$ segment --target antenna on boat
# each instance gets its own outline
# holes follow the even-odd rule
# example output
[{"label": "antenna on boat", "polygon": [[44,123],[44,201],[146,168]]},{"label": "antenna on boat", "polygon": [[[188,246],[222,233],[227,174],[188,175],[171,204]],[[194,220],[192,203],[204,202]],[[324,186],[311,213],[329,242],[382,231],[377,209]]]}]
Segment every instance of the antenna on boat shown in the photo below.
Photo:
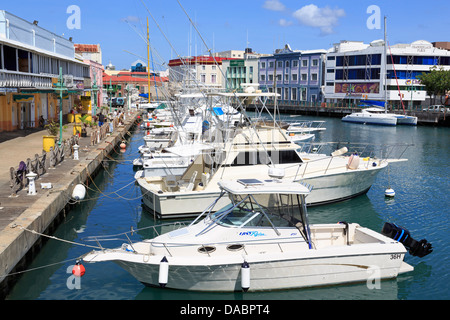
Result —
[{"label": "antenna on boat", "polygon": [[385,109],[385,113],[387,113],[387,81],[388,77],[387,72],[387,57],[388,59],[387,50],[387,18],[388,17],[384,16],[384,95]]}]

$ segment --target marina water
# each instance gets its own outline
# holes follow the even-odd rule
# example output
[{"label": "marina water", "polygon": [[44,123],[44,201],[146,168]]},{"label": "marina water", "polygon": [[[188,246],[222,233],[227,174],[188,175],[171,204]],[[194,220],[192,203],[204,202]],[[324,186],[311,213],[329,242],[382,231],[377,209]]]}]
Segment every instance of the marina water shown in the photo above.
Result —
[{"label": "marina water", "polygon": [[[97,246],[97,243],[84,241],[88,236],[111,235],[111,241],[101,243],[107,247],[119,247],[127,238],[113,235],[166,222],[156,219],[142,207],[140,190],[134,183],[132,160],[138,157],[138,146],[143,144],[144,131],[137,129],[130,138],[125,151],[117,150],[98,175],[89,182],[87,199],[76,206],[66,216],[53,235],[70,242],[49,239],[9,294],[7,299],[54,300],[81,300],[85,299],[118,300],[212,300],[261,300],[338,299],[437,300],[450,298],[450,276],[447,269],[449,264],[450,246],[448,193],[450,189],[450,128],[424,127],[410,127],[406,126],[388,127],[342,123],[340,119],[299,116],[290,120],[325,120],[326,131],[316,134],[316,141],[344,141],[379,144],[414,144],[402,155],[409,161],[392,164],[378,175],[368,194],[341,203],[311,208],[309,212],[310,223],[336,223],[340,221],[355,222],[379,232],[385,222],[393,222],[408,229],[413,237],[418,240],[425,238],[433,245],[434,251],[422,259],[406,254],[405,261],[414,267],[414,271],[400,276],[396,279],[371,284],[363,283],[304,289],[250,293],[204,293],[145,287],[123,269],[112,263],[84,264],[87,273],[76,282],[71,272],[77,258],[93,249],[72,243]],[[145,229],[134,233],[132,241],[150,237],[150,229]],[[384,192],[389,185],[396,191],[395,197],[391,199],[385,197]]]}]

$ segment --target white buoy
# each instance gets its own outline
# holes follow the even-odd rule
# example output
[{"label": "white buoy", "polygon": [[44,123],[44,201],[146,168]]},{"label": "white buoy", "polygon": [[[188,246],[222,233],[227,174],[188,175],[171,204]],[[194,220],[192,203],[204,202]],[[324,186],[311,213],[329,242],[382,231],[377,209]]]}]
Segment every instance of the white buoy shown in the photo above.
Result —
[{"label": "white buoy", "polygon": [[241,267],[241,286],[244,292],[246,292],[249,290],[250,286],[250,267],[249,265],[245,260]]},{"label": "white buoy", "polygon": [[395,195],[395,191],[391,188],[389,188],[385,190],[385,196],[388,197],[394,197]]},{"label": "white buoy", "polygon": [[164,288],[167,285],[168,281],[169,264],[168,261],[164,255],[164,258],[161,260],[159,268],[159,283],[160,287]]},{"label": "white buoy", "polygon": [[73,190],[72,194],[72,198],[75,200],[79,201],[84,199],[86,194],[86,190],[85,186],[81,184],[77,184]]}]

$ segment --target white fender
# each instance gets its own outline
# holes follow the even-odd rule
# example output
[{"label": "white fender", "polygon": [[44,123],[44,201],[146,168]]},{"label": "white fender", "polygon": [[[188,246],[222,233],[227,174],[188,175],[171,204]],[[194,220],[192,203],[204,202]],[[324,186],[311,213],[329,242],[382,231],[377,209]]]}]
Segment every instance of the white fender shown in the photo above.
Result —
[{"label": "white fender", "polygon": [[79,201],[84,199],[86,195],[86,190],[85,186],[81,184],[77,184],[73,190],[72,194],[72,198]]},{"label": "white fender", "polygon": [[241,266],[241,286],[244,292],[247,292],[250,287],[250,268],[249,264],[245,261],[244,262]]},{"label": "white fender", "polygon": [[159,280],[159,285],[163,288],[167,285],[168,281],[169,264],[168,261],[165,256],[164,256],[160,263],[159,270],[159,277],[158,282]]}]

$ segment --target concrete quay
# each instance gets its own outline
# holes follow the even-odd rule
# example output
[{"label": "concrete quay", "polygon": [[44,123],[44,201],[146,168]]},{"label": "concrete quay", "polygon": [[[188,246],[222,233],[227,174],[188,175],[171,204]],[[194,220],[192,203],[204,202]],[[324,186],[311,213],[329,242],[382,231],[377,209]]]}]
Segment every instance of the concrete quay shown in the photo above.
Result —
[{"label": "concrete quay", "polygon": [[[17,138],[0,143],[0,283],[0,299],[4,299],[16,281],[17,276],[8,276],[8,274],[25,270],[27,265],[37,252],[42,244],[41,236],[22,229],[34,230],[38,233],[46,233],[56,226],[61,215],[68,207],[74,187],[80,183],[84,183],[96,174],[97,170],[102,168],[101,162],[112,152],[118,149],[120,144],[135,124],[140,112],[134,112],[126,120],[123,127],[116,128],[112,134],[96,145],[91,146],[90,137],[80,138],[79,161],[67,156],[65,160],[54,168],[49,168],[46,173],[36,181],[36,195],[28,195],[27,187],[17,193],[18,197],[11,197],[9,167],[17,167],[22,160],[26,162],[26,158],[33,158],[35,154],[42,155],[43,137],[47,134],[45,130],[31,134],[25,137]],[[63,134],[63,138],[70,137],[73,131],[70,124]],[[40,183],[52,183],[52,189],[41,189]]]}]

